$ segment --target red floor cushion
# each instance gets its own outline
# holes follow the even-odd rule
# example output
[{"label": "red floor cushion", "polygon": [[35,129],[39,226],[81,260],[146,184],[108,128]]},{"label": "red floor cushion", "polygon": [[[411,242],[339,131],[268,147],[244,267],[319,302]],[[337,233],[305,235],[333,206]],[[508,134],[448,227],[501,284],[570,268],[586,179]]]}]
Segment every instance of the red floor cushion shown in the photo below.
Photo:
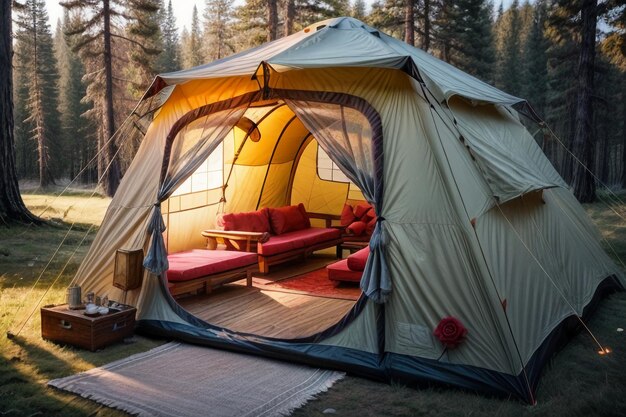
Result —
[{"label": "red floor cushion", "polygon": [[189,251],[181,252],[168,255],[169,269],[167,272],[168,281],[175,282],[186,281],[205,276],[219,273],[234,269],[256,264],[257,262],[257,253],[217,250],[194,249]]},{"label": "red floor cushion", "polygon": [[348,261],[349,260],[345,259],[329,265],[326,267],[328,274],[328,278],[333,281],[341,281],[360,282],[362,275],[363,271],[354,271],[348,268]]},{"label": "red floor cushion", "polygon": [[370,251],[369,246],[368,246],[350,255],[347,259],[347,265],[351,270],[356,271],[360,271],[360,272],[364,271]]}]

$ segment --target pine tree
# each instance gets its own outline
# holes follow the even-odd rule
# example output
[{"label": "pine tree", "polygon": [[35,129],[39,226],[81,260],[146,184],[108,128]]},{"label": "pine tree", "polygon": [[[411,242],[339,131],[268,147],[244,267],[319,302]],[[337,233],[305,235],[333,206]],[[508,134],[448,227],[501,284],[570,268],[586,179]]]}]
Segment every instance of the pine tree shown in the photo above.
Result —
[{"label": "pine tree", "polygon": [[[73,0],[61,2],[62,6],[78,15],[78,19],[70,21],[72,25],[66,34],[71,37],[74,50],[79,52],[87,71],[85,78],[87,89],[85,100],[94,104],[87,114],[98,128],[98,147],[100,154],[98,161],[98,174],[102,181],[103,191],[111,197],[117,189],[122,175],[122,165],[120,159],[118,144],[113,136],[122,119],[126,117],[134,101],[129,95],[129,85],[124,73],[129,61],[128,54],[138,43],[145,47],[150,47],[148,39],[141,31],[136,32],[131,39],[123,33],[122,22],[136,28],[139,24],[137,20],[154,8],[152,0],[98,0],[80,1]],[[123,152],[127,161],[133,156]],[[126,6],[134,8],[131,14]]]},{"label": "pine tree", "polygon": [[[35,127],[28,121],[28,111],[27,107],[29,100],[29,88],[27,64],[25,61],[30,58],[28,53],[19,51],[24,47],[22,43],[16,40],[15,45],[14,66],[16,70],[13,74],[14,96],[14,121],[15,119],[14,131],[15,149],[16,153],[15,158],[16,170],[18,178],[23,179],[27,178],[32,179],[38,177],[37,150],[37,144],[32,139],[31,133]],[[16,38],[20,36],[16,33]]]},{"label": "pine tree", "polygon": [[116,130],[116,117],[114,101],[114,82],[113,69],[118,67],[113,65],[114,58],[112,48],[112,39],[116,30],[112,17],[124,16],[121,0],[92,0],[83,2],[79,1],[70,1],[62,2],[61,6],[82,16],[74,21],[66,34],[72,38],[74,50],[80,53],[82,58],[87,64],[89,68],[88,74],[85,78],[87,85],[86,100],[93,102],[93,109],[87,112],[88,116],[92,117],[95,124],[102,127],[98,133],[98,147],[100,154],[98,161],[98,176],[103,179],[102,187],[107,195],[113,196],[121,179],[121,170],[118,154],[118,144],[111,138]]},{"label": "pine tree", "polygon": [[157,72],[157,58],[161,51],[161,34],[158,20],[160,3],[156,0],[127,0],[127,15],[131,18],[125,29],[129,47],[128,55],[130,64],[127,69],[127,77],[130,81],[129,88],[133,99],[138,100],[142,95],[154,78]]},{"label": "pine tree", "polygon": [[82,81],[85,74],[85,69],[78,55],[72,50],[69,37],[64,35],[72,25],[70,23],[71,18],[69,12],[66,10],[62,21],[58,23],[55,38],[57,57],[59,64],[59,107],[63,147],[63,151],[66,156],[66,172],[72,180],[82,171],[80,181],[84,183],[93,183],[97,177],[97,172],[94,164],[88,165],[97,152],[97,137],[92,131],[96,130],[88,118],[82,116],[91,109],[83,99],[86,94],[86,89]]},{"label": "pine tree", "polygon": [[522,28],[522,23],[518,0],[514,0],[510,7],[504,13],[498,24],[498,35],[501,39],[499,43],[501,46],[497,53],[497,68],[496,85],[501,89],[509,93],[517,96],[521,95],[522,83],[522,42],[521,38]]},{"label": "pine tree", "polygon": [[265,0],[245,0],[244,4],[236,8],[234,13],[236,20],[234,27],[235,31],[235,49],[239,51],[260,45],[266,41],[268,36],[267,27],[267,21],[266,4]]},{"label": "pine tree", "polygon": [[545,118],[546,110],[546,94],[548,86],[548,61],[547,52],[549,44],[544,35],[544,27],[546,23],[546,5],[545,0],[538,0],[532,8],[533,14],[527,38],[524,45],[523,86],[521,95],[530,102],[536,112],[543,118]]},{"label": "pine tree", "polygon": [[493,64],[495,59],[493,45],[492,22],[492,4],[484,0],[462,0],[454,1],[444,0],[437,9],[437,17],[435,21],[435,46],[441,58],[462,70],[486,81],[491,82],[493,78]]},{"label": "pine tree", "polygon": [[198,66],[204,63],[205,59],[202,53],[202,32],[197,7],[194,5],[190,30],[187,35],[181,43],[182,47],[183,64],[183,68],[189,68]]},{"label": "pine tree", "polygon": [[44,187],[54,183],[51,155],[60,156],[54,142],[59,137],[57,89],[58,73],[52,38],[48,22],[48,18],[44,0],[27,0],[17,19],[18,30],[16,36],[17,44],[16,48],[19,52],[18,65],[21,74],[28,83],[28,99],[25,109],[27,118],[22,121],[32,128],[29,135],[37,145],[38,170],[39,186]]},{"label": "pine tree", "polygon": [[233,10],[230,0],[206,0],[204,14],[204,37],[206,44],[206,48],[205,55],[208,62],[225,57],[233,53],[235,49],[232,40],[233,36],[232,29]]},{"label": "pine tree", "polygon": [[173,72],[181,69],[180,44],[176,19],[173,11],[172,0],[169,0],[167,7],[161,10],[159,19],[161,26],[162,42],[161,40],[162,51],[157,59],[157,72],[160,73]]},{"label": "pine tree", "polygon": [[404,0],[380,0],[374,2],[372,5],[372,10],[367,19],[368,23],[395,38],[403,40],[405,39],[405,27],[404,23],[405,19],[405,15]]},{"label": "pine tree", "polygon": [[366,10],[366,5],[364,0],[355,0],[353,4],[350,12],[350,16],[351,16],[362,21],[366,19],[367,15]]}]

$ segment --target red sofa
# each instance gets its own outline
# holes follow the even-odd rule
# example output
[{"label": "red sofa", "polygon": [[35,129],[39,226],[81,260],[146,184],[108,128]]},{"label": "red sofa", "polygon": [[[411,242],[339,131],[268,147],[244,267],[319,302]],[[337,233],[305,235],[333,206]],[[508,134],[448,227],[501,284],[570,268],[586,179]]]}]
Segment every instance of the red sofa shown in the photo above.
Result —
[{"label": "red sofa", "polygon": [[345,203],[341,214],[340,225],[345,229],[342,235],[343,243],[337,247],[337,257],[342,258],[344,249],[348,250],[352,253],[361,249],[368,245],[376,223],[377,217],[373,207],[368,203],[364,201],[356,201],[352,200]]},{"label": "red sofa", "polygon": [[360,282],[370,251],[368,245],[366,247],[352,254],[347,258],[334,263],[327,266],[328,277],[331,281],[335,281],[338,285],[339,282]]},{"label": "red sofa", "polygon": [[207,230],[202,233],[209,240],[208,247],[216,247],[218,238],[223,239],[229,249],[243,250],[256,252],[260,273],[269,273],[269,266],[308,255],[315,251],[326,248],[336,246],[342,242],[340,229],[329,227],[323,228],[311,227],[309,216],[313,217],[312,213],[307,213],[302,203],[298,205],[273,208],[266,208],[253,212],[224,214],[218,217],[218,226],[223,229],[217,230]]},{"label": "red sofa", "polygon": [[252,273],[257,270],[257,257],[254,253],[218,250],[194,249],[189,251],[181,252],[168,255],[169,268],[167,272],[168,284],[171,295],[177,295],[197,291],[210,292],[213,288],[223,284],[245,278],[247,279],[247,285],[251,286]]}]

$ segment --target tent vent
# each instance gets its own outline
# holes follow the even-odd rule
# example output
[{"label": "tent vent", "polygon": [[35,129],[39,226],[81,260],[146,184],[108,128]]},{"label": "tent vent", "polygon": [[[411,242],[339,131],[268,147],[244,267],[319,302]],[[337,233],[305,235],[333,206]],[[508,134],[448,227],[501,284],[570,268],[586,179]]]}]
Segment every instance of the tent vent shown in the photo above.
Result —
[{"label": "tent vent", "polygon": [[321,25],[316,27],[316,31],[318,31],[326,27],[326,25]]}]

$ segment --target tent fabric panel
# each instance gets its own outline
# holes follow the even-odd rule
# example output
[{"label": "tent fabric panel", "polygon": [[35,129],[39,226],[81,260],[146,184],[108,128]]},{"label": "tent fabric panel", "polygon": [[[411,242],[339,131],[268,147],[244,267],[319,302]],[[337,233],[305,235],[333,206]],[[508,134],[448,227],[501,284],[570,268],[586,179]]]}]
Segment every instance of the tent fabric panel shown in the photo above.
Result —
[{"label": "tent fabric panel", "polygon": [[294,114],[292,113],[293,118],[288,126],[284,130],[281,136],[280,141],[276,146],[274,151],[274,155],[272,159],[272,163],[280,164],[294,161],[301,144],[303,143],[309,134],[308,130],[304,126],[300,120],[296,118]]},{"label": "tent fabric panel", "polygon": [[[506,303],[506,310],[511,328],[523,359],[527,361],[551,331],[570,314],[582,314],[583,307],[588,304],[600,282],[607,276],[619,272],[617,268],[603,252],[597,241],[584,230],[570,226],[567,213],[562,210],[557,202],[562,199],[567,189],[544,190],[545,204],[541,198],[541,194],[528,195],[492,209],[477,221],[476,230],[500,296]],[[503,256],[512,253],[516,256]]]},{"label": "tent fabric panel", "polygon": [[213,227],[214,220],[216,216],[218,207],[217,205],[211,205],[166,215],[168,229],[166,243],[168,253],[175,253],[191,249],[206,247],[206,239],[201,234],[202,231]]},{"label": "tent fabric panel", "polygon": [[262,62],[267,62],[280,71],[309,68],[364,67],[374,67],[392,69],[418,68],[419,74],[438,95],[441,102],[455,95],[459,95],[472,100],[513,105],[524,101],[505,93],[463,72],[419,49],[408,45],[354,19],[346,17],[340,17],[320,22],[292,35],[205,65],[186,70],[158,75],[150,90],[157,91],[165,85],[183,84],[193,80],[235,77],[250,77],[256,74]]},{"label": "tent fabric panel", "polygon": [[269,166],[261,193],[258,199],[259,203],[257,208],[272,207],[279,207],[288,205],[287,197],[288,193],[289,179],[292,169],[292,162],[277,164],[273,164]]},{"label": "tent fabric panel", "polygon": [[377,323],[380,318],[380,307],[374,303],[368,302],[358,316],[340,332],[337,334],[319,341],[319,344],[331,346],[341,347],[374,354],[378,353],[380,348],[379,343],[379,337]]},{"label": "tent fabric panel", "polygon": [[[75,284],[98,293],[108,294],[111,299],[123,300],[124,292],[112,286],[115,253],[118,248],[130,249],[144,248],[147,241],[146,231],[150,211],[155,200],[162,157],[162,149],[168,126],[175,119],[162,117],[154,121],[150,126],[133,162],[129,168],[108,208],[99,230],[73,280]],[[134,305],[137,301],[141,289],[128,291],[125,301]]]},{"label": "tent fabric panel", "polygon": [[455,99],[450,102],[450,107],[457,121],[457,125],[464,139],[467,143],[494,196],[502,203],[534,190],[553,187],[567,188],[567,184],[563,181],[525,127],[505,109],[490,105],[474,106],[461,99]]},{"label": "tent fabric panel", "polygon": [[[288,122],[294,118],[293,112],[285,105],[275,110],[271,107],[265,108],[272,113],[258,124],[258,128],[261,134],[261,139],[257,142],[248,140],[243,147],[235,164],[244,165],[252,165],[256,166],[267,165],[273,162],[278,141],[283,133],[283,129],[288,126]],[[302,136],[306,135],[305,130]]]},{"label": "tent fabric panel", "polygon": [[267,165],[263,166],[250,166],[234,165],[226,193],[226,201],[223,207],[223,212],[228,213],[252,211],[256,211],[259,202],[259,198],[267,172],[269,168]]},{"label": "tent fabric panel", "polygon": [[[433,109],[429,105],[432,99],[428,100],[419,94],[420,119],[422,128],[421,137],[430,143],[433,152],[437,152],[437,156],[441,161],[441,170],[447,172],[446,178],[453,195],[459,195],[462,202],[463,210],[462,220],[468,221],[479,216],[493,206],[493,198],[489,187],[484,177],[472,159],[469,150],[464,143],[460,140],[458,131],[453,122],[453,118],[447,109],[436,104]],[[411,81],[415,91],[421,93],[421,88],[416,82]]]},{"label": "tent fabric panel", "polygon": [[348,188],[347,184],[323,180],[318,176],[317,169],[317,152],[318,146],[316,141],[312,139],[306,147],[299,159],[294,176],[291,194],[291,204],[303,203],[307,211],[320,213],[335,214],[340,214],[346,199]]},{"label": "tent fabric panel", "polygon": [[386,351],[435,360],[443,355],[444,347],[432,333],[442,318],[450,316],[457,317],[468,330],[467,340],[455,349],[447,351],[439,361],[480,367],[517,376],[521,369],[521,362],[511,358],[506,341],[501,333],[501,307],[498,300],[491,299],[483,287],[485,285],[464,230],[453,224],[422,224],[388,221],[390,241],[388,252],[390,271],[395,287],[394,295],[386,306]]}]

